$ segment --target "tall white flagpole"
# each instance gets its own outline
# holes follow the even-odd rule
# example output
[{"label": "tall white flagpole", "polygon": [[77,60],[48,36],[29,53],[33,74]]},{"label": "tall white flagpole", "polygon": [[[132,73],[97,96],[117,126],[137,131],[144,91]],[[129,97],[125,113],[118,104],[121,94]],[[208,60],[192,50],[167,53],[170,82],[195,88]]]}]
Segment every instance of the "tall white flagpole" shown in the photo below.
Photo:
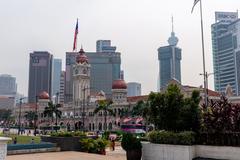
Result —
[{"label": "tall white flagpole", "polygon": [[202,45],[202,51],[203,65],[203,69],[204,85],[204,99],[206,107],[208,106],[208,102],[207,87],[207,76],[208,76],[206,72],[205,65],[205,53],[204,38],[203,23],[202,7],[202,0],[195,0],[194,3],[191,13],[192,13],[196,4],[200,1],[200,9],[201,25],[201,29]]},{"label": "tall white flagpole", "polygon": [[206,108],[208,105],[208,97],[207,93],[206,80],[207,76],[206,78],[207,75],[206,74],[205,59],[205,52],[204,37],[203,22],[202,7],[202,0],[200,0],[200,8],[201,24],[201,28],[202,44],[202,53],[203,63],[203,67],[204,83],[204,97]]}]

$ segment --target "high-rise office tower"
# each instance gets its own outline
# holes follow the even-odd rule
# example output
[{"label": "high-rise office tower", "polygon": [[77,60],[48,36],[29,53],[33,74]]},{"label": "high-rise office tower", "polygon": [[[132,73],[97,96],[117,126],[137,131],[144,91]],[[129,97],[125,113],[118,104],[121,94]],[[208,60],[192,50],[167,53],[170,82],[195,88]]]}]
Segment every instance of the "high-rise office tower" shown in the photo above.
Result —
[{"label": "high-rise office tower", "polygon": [[98,40],[96,43],[96,52],[115,52],[116,51],[116,47],[115,46],[111,46],[111,41],[109,40]]},{"label": "high-rise office tower", "polygon": [[107,52],[100,53],[90,52],[86,52],[87,57],[89,58],[89,62],[91,66],[91,91],[94,92],[104,91],[107,97],[110,97],[112,93],[112,84],[114,80],[120,79],[120,72],[121,60],[120,53],[118,52],[109,53]]},{"label": "high-rise office tower", "polygon": [[[91,92],[97,92],[101,91],[101,90],[105,92],[106,96],[111,96],[112,84],[114,80],[120,79],[121,61],[121,54],[118,52],[85,52],[85,53],[88,58],[89,63],[91,66],[90,72],[91,72],[90,84],[91,86]],[[76,60],[77,52],[67,52],[66,55],[66,65],[65,96],[65,102],[72,102],[73,92],[73,65],[75,64]]]},{"label": "high-rise office tower", "polygon": [[120,73],[120,79],[124,80],[124,70],[121,70]]},{"label": "high-rise office tower", "polygon": [[3,74],[1,75],[0,76],[0,95],[11,95],[15,96],[17,92],[17,89],[16,78],[11,76],[12,75]]},{"label": "high-rise office tower", "polygon": [[62,104],[64,103],[65,87],[65,71],[61,71],[60,84],[60,88],[59,99],[59,103]]},{"label": "high-rise office tower", "polygon": [[76,57],[78,53],[79,52],[66,52],[66,64],[65,81],[65,94],[64,99],[65,97],[65,103],[72,102],[73,100],[73,66],[76,62]]},{"label": "high-rise office tower", "polygon": [[52,94],[50,95],[55,96],[58,94],[59,96],[60,88],[60,80],[61,76],[62,64],[62,60],[60,59],[55,59],[54,57],[53,61],[52,76]]},{"label": "high-rise office tower", "polygon": [[212,33],[212,46],[213,58],[214,78],[214,82],[215,90],[221,93],[225,92],[227,85],[231,85],[234,95],[240,95],[240,58],[240,22],[238,18],[238,12],[215,12],[215,23],[211,25]]},{"label": "high-rise office tower", "polygon": [[127,84],[127,96],[140,96],[141,94],[141,84],[136,82],[130,82],[128,83]]},{"label": "high-rise office tower", "polygon": [[175,35],[173,28],[173,23],[172,25],[172,29],[171,36],[168,40],[169,45],[168,46],[160,47],[158,50],[159,67],[160,89],[160,90],[166,86],[171,79],[174,79],[180,82],[181,84],[181,49],[177,47],[178,39]]},{"label": "high-rise office tower", "polygon": [[45,51],[35,51],[32,53],[30,53],[29,68],[29,78],[28,97],[28,102],[31,103],[35,103],[36,101],[36,96],[38,96],[40,92],[45,91],[49,93],[51,98],[52,72],[52,56],[49,52]]}]

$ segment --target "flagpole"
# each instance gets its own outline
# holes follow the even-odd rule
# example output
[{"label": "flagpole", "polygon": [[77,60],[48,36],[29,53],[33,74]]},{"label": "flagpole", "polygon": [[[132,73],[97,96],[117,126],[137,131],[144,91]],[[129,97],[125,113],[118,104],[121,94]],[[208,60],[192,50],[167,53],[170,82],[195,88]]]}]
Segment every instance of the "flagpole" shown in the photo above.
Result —
[{"label": "flagpole", "polygon": [[204,42],[204,35],[203,26],[203,22],[202,7],[202,0],[200,0],[200,8],[201,24],[201,28],[202,44],[202,51],[203,65],[204,85],[204,97],[206,108],[208,104],[206,103],[208,103],[207,96],[206,80],[206,75],[207,77],[206,73],[205,62],[205,51],[204,47],[205,49]]}]

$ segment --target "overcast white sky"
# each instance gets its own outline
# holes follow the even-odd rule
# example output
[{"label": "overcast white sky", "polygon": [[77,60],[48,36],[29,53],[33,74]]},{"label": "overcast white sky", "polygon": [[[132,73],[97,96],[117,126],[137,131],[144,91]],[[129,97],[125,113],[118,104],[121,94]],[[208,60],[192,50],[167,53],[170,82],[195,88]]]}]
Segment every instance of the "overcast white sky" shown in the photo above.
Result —
[{"label": "overcast white sky", "polygon": [[[42,50],[48,51],[54,55],[54,57],[63,59],[63,65],[65,70],[65,51],[72,51],[73,38],[76,20],[79,17],[79,26],[78,49],[82,43],[85,51],[95,51],[95,44],[97,39],[111,39],[113,45],[117,46],[117,51],[122,52],[122,68],[125,72],[125,78],[126,82],[133,81],[141,82],[143,94],[147,94],[151,91],[156,91],[157,87],[158,65],[157,49],[161,46],[167,45],[167,39],[169,38],[171,30],[171,15],[174,15],[174,23],[176,35],[179,39],[178,45],[182,50],[182,83],[197,86],[202,85],[203,79],[199,74],[202,70],[202,59],[199,8],[199,4],[192,15],[191,10],[194,0],[0,0],[0,74],[11,74],[17,78],[18,87],[18,91],[27,95],[28,87],[28,81],[29,53],[33,51]],[[240,5],[240,0],[203,0],[204,23],[206,51],[206,57],[207,71],[212,73],[211,31],[210,27],[214,20],[214,11],[236,11]],[[210,77],[209,82],[210,88],[213,88],[213,77]]]}]

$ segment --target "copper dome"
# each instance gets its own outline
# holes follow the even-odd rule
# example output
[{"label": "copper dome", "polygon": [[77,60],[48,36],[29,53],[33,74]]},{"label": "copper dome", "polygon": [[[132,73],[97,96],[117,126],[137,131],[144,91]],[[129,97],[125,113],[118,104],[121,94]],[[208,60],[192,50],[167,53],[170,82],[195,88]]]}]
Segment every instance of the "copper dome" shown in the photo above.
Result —
[{"label": "copper dome", "polygon": [[49,99],[49,94],[45,91],[43,91],[39,94],[38,98],[41,99]]},{"label": "copper dome", "polygon": [[81,48],[78,55],[77,54],[76,61],[78,63],[84,63],[84,62],[88,63],[88,58],[85,54],[84,50]]},{"label": "copper dome", "polygon": [[120,80],[114,80],[112,85],[112,89],[127,89],[127,85],[124,80],[118,79]]}]

